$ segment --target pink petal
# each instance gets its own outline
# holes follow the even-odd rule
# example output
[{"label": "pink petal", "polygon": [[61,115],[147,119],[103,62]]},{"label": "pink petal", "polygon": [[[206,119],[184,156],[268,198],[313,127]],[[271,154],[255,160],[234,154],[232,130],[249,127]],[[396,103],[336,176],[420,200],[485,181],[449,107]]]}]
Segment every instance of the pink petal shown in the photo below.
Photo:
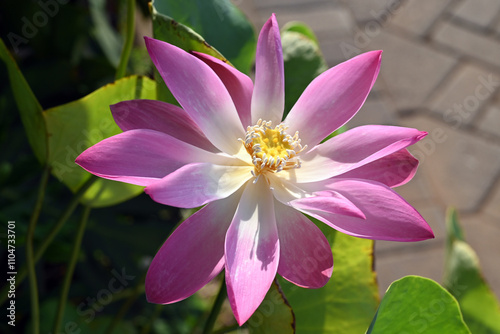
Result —
[{"label": "pink petal", "polygon": [[301,168],[284,171],[283,176],[288,178],[293,181],[301,183],[306,182],[313,182],[330,178],[360,167],[412,145],[425,137],[427,133],[410,128],[391,126],[367,125],[352,129],[333,138],[317,146],[308,152],[299,156],[302,162]]},{"label": "pink petal", "polygon": [[268,178],[274,197],[282,203],[289,206],[292,201],[312,195],[312,193],[310,193],[301,188],[300,185],[289,181],[279,176],[282,172],[277,173],[268,175]]},{"label": "pink petal", "polygon": [[208,151],[216,152],[218,151],[205,136],[201,130],[186,112],[177,106],[160,101],[152,100],[132,100],[120,102],[110,106],[115,121],[120,128],[124,131],[135,129],[149,129],[165,133],[180,140]]},{"label": "pink petal", "polygon": [[281,122],[284,109],[284,71],[283,54],[278,23],[273,13],[261,30],[258,40],[256,54],[255,77],[255,85],[251,103],[252,123],[254,124],[260,119],[271,121],[276,125]]},{"label": "pink petal", "polygon": [[222,81],[231,96],[243,126],[245,128],[251,124],[251,101],[253,89],[253,82],[249,77],[226,63],[212,56],[203,53],[193,52],[194,55],[209,65],[216,74]]},{"label": "pink petal", "polygon": [[366,219],[348,216],[340,215],[335,212],[328,212],[324,210],[301,210],[305,213],[344,233],[358,237],[371,239],[399,241],[419,241],[434,237],[432,230],[419,213],[400,196],[386,185],[373,181],[353,179],[335,179],[304,185],[309,190],[325,189],[337,191],[345,196],[365,214]]},{"label": "pink petal", "polygon": [[221,156],[201,149],[181,141],[166,134],[148,129],[139,129],[129,131],[107,138],[86,150],[78,156],[75,162],[89,172],[103,178],[139,185],[146,186],[161,179],[168,174],[174,171],[187,163],[194,162],[208,162],[226,164],[239,163],[237,159]]},{"label": "pink petal", "polygon": [[315,191],[311,197],[306,197],[294,200],[288,204],[293,207],[302,211],[308,211],[312,210],[350,216],[364,219],[366,218],[362,211],[348,199],[340,193],[331,190]]},{"label": "pink petal", "polygon": [[148,270],[145,282],[146,295],[149,302],[163,304],[177,302],[190,296],[206,284],[224,268],[224,240],[226,232],[236,208],[241,192],[226,199],[210,203],[198,211],[181,224],[166,241],[155,256]]},{"label": "pink petal", "polygon": [[275,176],[268,176],[269,181],[272,188],[274,197],[283,204],[290,206],[300,211],[305,211],[309,210],[318,211],[333,212],[337,214],[350,216],[364,219],[366,218],[363,212],[347,198],[338,192],[327,189],[321,189],[320,187],[312,188],[307,184],[296,184]]},{"label": "pink petal", "polygon": [[340,127],[353,117],[364,103],[375,81],[379,71],[382,51],[373,51],[362,54],[336,66],[323,73],[311,82],[302,94],[286,118],[285,122],[289,127],[289,134],[299,131],[302,142],[312,148],[334,131]]},{"label": "pink petal", "polygon": [[216,165],[209,163],[196,163],[186,165],[168,175],[161,180],[148,186],[144,191],[155,201],[167,205],[185,208],[195,208],[218,199],[225,198],[237,191],[242,185],[252,177],[251,171],[253,168],[249,166],[226,166]]},{"label": "pink petal", "polygon": [[326,238],[316,225],[299,212],[275,200],[276,218],[280,244],[280,259],[278,269],[279,274],[289,281],[299,286],[309,288],[319,288],[325,285],[331,276],[333,268],[333,258],[331,249]]},{"label": "pink petal", "polygon": [[263,300],[275,277],[279,261],[279,255],[280,249],[274,211],[272,195],[264,178],[260,178],[256,184],[249,182],[244,191],[232,222],[227,232],[225,245],[226,277],[229,301],[236,319],[240,325],[247,321]]},{"label": "pink petal", "polygon": [[198,125],[209,140],[222,151],[231,154],[237,154],[242,144],[237,140],[244,137],[245,132],[242,126],[230,95],[222,82],[208,65],[199,59],[177,47],[161,41],[145,37],[146,45],[152,60],[168,87],[179,103]]},{"label": "pink petal", "polygon": [[419,163],[417,159],[410,154],[406,148],[352,170],[338,176],[335,178],[351,178],[366,179],[379,182],[391,187],[396,187],[405,184],[411,180],[415,174]]}]

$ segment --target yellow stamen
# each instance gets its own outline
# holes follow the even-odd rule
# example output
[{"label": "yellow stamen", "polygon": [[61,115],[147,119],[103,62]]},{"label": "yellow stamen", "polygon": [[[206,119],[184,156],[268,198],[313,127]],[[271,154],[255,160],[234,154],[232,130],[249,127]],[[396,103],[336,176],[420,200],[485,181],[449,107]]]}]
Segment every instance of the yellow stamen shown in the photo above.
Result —
[{"label": "yellow stamen", "polygon": [[271,120],[267,122],[260,119],[255,126],[248,126],[244,143],[245,149],[252,157],[252,161],[255,166],[253,173],[257,180],[261,173],[267,172],[276,173],[287,169],[300,168],[300,159],[296,156],[308,146],[302,147],[297,131],[292,137],[286,133],[287,127],[282,123],[273,128]]}]

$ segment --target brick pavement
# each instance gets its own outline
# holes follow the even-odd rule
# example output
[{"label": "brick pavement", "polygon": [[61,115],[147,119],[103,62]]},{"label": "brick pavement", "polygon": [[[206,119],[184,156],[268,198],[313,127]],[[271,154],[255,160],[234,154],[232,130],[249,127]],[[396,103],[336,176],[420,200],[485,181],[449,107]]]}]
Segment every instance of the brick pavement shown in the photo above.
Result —
[{"label": "brick pavement", "polygon": [[329,65],[333,66],[357,53],[377,49],[384,50],[381,72],[375,87],[362,110],[348,125],[355,126],[366,124],[388,124],[415,127],[429,132],[429,136],[411,150],[422,162],[414,181],[397,189],[428,221],[435,231],[436,239],[417,243],[376,242],[376,263],[381,293],[394,280],[408,274],[417,274],[441,281],[443,271],[445,230],[444,216],[447,206],[455,206],[459,211],[467,240],[477,252],[487,280],[500,298],[500,175],[500,0],[283,0],[234,0],[257,27],[261,27],[272,12],[276,13],[281,26],[291,20],[300,20],[310,25],[317,35],[323,53]]}]

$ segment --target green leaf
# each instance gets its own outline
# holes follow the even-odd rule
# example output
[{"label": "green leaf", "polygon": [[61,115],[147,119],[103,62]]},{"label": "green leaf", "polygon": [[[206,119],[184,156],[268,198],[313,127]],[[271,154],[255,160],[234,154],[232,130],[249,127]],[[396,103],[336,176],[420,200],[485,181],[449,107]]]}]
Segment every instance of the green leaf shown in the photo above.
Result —
[{"label": "green leaf", "polygon": [[263,301],[259,307],[250,318],[247,323],[250,334],[291,334],[295,333],[295,318],[294,313],[283,293],[277,281],[275,281],[266,295]]},{"label": "green leaf", "polygon": [[465,241],[463,233],[460,227],[456,210],[449,208],[447,218],[447,227],[448,233],[447,246],[447,254],[445,266],[445,272],[443,284],[458,301],[465,321],[470,329],[472,333],[478,334],[487,333],[500,333],[500,304],[482,276],[478,257],[474,251]]},{"label": "green leaf", "polygon": [[[197,32],[195,36],[187,36],[196,40],[197,33],[202,36],[212,45],[223,54],[239,70],[244,73],[249,73],[254,60],[256,47],[256,37],[253,28],[242,12],[228,0],[212,0],[208,1],[190,0],[179,1],[177,0],[156,0],[153,5],[157,12],[174,19],[177,22]],[[165,36],[160,36],[155,28],[155,37],[161,39]],[[195,50],[188,48],[181,47],[186,50]],[[177,45],[169,40],[165,41]],[[170,34],[165,37],[171,38]]]},{"label": "green leaf", "polygon": [[177,46],[186,51],[196,51],[208,54],[227,62],[227,59],[218,51],[207,43],[200,34],[199,34],[192,29],[176,21],[172,18],[157,10],[156,5],[163,2],[154,0],[151,9],[152,10],[153,26],[153,34],[155,38]]},{"label": "green leaf", "polygon": [[312,29],[304,23],[299,21],[291,21],[284,25],[282,29],[285,33],[285,31],[290,32],[296,32],[301,34],[313,41],[315,44],[319,45],[318,39],[317,38]]},{"label": "green leaf", "polygon": [[325,234],[331,245],[335,264],[331,280],[321,289],[306,289],[298,287],[284,280],[280,281],[284,292],[295,314],[297,333],[325,333],[329,334],[346,333],[363,333],[370,323],[378,304],[378,291],[375,274],[373,270],[373,241],[352,237],[336,231],[322,223],[318,222],[319,226]]},{"label": "green leaf", "polygon": [[[115,123],[110,112],[109,105],[117,103],[121,101],[135,99],[154,99],[156,95],[156,86],[154,81],[145,77],[131,76],[120,80],[99,89],[81,99],[48,110],[44,112],[48,132],[49,160],[54,175],[74,192],[78,190],[89,178],[90,174],[74,163],[76,157],[86,149],[104,139],[122,132]],[[136,196],[142,191],[142,187],[127,184],[103,179],[98,179],[89,189],[82,198],[83,203],[92,207],[102,207],[116,204]]]},{"label": "green leaf", "polygon": [[10,83],[18,109],[30,144],[38,160],[43,164],[47,161],[47,133],[45,121],[42,114],[43,110],[13,58],[7,49],[2,39],[0,39],[0,57],[5,64],[7,68]]},{"label": "green leaf", "polygon": [[288,24],[284,27],[281,35],[283,50],[285,81],[285,117],[308,85],[313,79],[327,69],[327,65],[321,52],[316,37],[310,28],[304,24],[299,22],[293,22]]},{"label": "green leaf", "polygon": [[451,294],[437,283],[427,278],[415,276],[408,276],[392,283],[381,302],[379,308],[367,333],[372,334],[381,333],[385,334],[392,333],[404,334],[419,333],[433,334],[454,333],[452,334],[470,333],[466,325],[463,320],[458,304]]}]

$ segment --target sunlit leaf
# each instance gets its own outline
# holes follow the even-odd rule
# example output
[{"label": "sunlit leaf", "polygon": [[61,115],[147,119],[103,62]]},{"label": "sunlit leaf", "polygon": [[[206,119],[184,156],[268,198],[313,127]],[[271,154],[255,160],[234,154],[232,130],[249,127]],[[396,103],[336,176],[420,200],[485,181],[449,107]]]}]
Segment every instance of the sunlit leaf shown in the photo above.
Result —
[{"label": "sunlit leaf", "polygon": [[247,323],[250,334],[291,334],[295,333],[295,316],[278,283],[274,282],[263,301],[259,307],[250,318]]},{"label": "sunlit leaf", "polygon": [[284,26],[281,36],[283,48],[283,52],[285,75],[285,117],[310,82],[317,76],[327,69],[327,65],[320,50],[316,37],[310,28],[304,24],[299,22],[293,22]]},{"label": "sunlit leaf", "polygon": [[[77,191],[90,176],[90,174],[74,163],[76,157],[87,148],[110,136],[120,133],[121,131],[115,123],[110,112],[109,105],[117,103],[121,101],[135,99],[154,99],[156,95],[156,87],[155,82],[145,77],[130,76],[103,87],[81,99],[47,110],[44,114],[47,126],[49,151],[49,163],[52,168],[52,173],[73,191]],[[84,195],[82,202],[93,207],[99,207],[111,205],[121,202],[137,195],[142,191],[142,187],[127,184],[103,179],[98,179]]]},{"label": "sunlit leaf", "polygon": [[0,39],[0,58],[5,64],[7,68],[10,83],[21,117],[29,142],[38,160],[43,164],[47,159],[47,133],[45,121],[42,115],[42,108],[20,70],[4,44],[3,40]]},{"label": "sunlit leaf", "polygon": [[153,34],[155,38],[177,46],[186,51],[196,51],[208,54],[224,61],[228,60],[218,51],[207,43],[203,37],[192,29],[182,24],[175,20],[166,13],[160,12],[157,8],[157,4],[162,2],[160,1],[153,1],[151,7],[153,22]]},{"label": "sunlit leaf", "polygon": [[445,273],[443,285],[453,294],[458,301],[465,321],[470,329],[472,333],[500,333],[500,304],[482,276],[478,257],[472,248],[466,243],[461,229],[459,223],[457,213],[453,208],[448,211],[447,222],[448,235],[447,244],[447,254],[445,268]]},{"label": "sunlit leaf", "polygon": [[379,308],[367,333],[372,334],[378,333],[383,334],[391,333],[406,334],[414,333],[439,334],[447,333],[462,334],[470,333],[462,318],[458,304],[451,294],[437,283],[430,279],[416,276],[408,276],[392,283],[381,302]]},{"label": "sunlit leaf", "polygon": [[318,225],[326,235],[331,245],[334,258],[334,267],[332,277],[325,287],[318,289],[304,289],[282,280],[280,282],[286,297],[290,303],[295,314],[297,333],[324,333],[328,334],[347,333],[363,333],[369,325],[378,305],[378,290],[373,269],[373,241],[352,237],[336,231],[319,222]]}]

